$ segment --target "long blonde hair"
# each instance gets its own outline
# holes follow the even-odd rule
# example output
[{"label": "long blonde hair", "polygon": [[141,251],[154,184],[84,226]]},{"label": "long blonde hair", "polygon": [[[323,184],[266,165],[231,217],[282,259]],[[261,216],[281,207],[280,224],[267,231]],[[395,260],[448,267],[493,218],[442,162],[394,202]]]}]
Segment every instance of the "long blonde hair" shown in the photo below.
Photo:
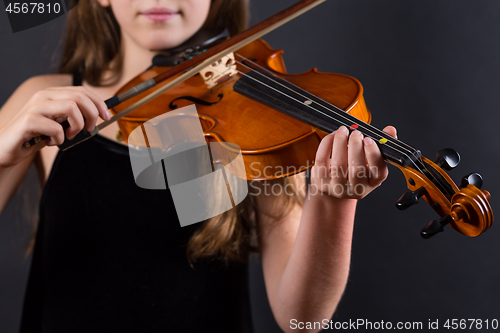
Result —
[{"label": "long blonde hair", "polygon": [[[95,0],[80,0],[77,6],[69,12],[64,46],[59,69],[59,73],[73,74],[83,68],[82,78],[90,84],[96,86],[100,85],[104,72],[109,71],[118,76],[122,69],[122,63],[120,28],[110,8],[104,8]],[[245,200],[234,208],[220,215],[203,222],[202,226],[192,235],[187,246],[187,252],[190,262],[202,257],[209,257],[222,259],[227,262],[231,260],[240,261],[245,261],[250,251],[256,250],[255,233],[257,221],[259,214],[258,199],[255,193],[249,193]],[[232,35],[239,33],[247,26],[248,18],[248,0],[213,0],[208,17],[202,28],[212,29],[226,27]],[[294,204],[302,204],[302,198],[295,187],[295,195],[282,195],[280,199],[274,202],[282,208],[275,218],[279,218],[287,213]],[[272,181],[288,188],[294,185],[287,178]],[[257,188],[258,186],[250,186],[250,188]]]}]

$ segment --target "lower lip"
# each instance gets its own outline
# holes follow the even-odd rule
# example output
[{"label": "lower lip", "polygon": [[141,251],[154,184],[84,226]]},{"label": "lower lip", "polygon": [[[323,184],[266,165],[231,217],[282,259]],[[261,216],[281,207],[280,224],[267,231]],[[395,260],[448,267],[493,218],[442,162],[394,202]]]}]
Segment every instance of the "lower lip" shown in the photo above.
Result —
[{"label": "lower lip", "polygon": [[162,22],[171,19],[177,15],[176,13],[170,14],[166,14],[166,13],[164,14],[141,14],[145,17],[153,21],[158,22]]}]

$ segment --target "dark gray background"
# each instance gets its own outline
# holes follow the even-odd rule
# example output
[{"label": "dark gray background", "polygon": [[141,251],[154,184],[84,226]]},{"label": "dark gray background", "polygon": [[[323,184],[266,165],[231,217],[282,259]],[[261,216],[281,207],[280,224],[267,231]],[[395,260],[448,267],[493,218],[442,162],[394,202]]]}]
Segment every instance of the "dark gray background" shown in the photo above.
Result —
[{"label": "dark gray background", "polygon": [[[458,182],[467,173],[479,171],[485,179],[485,187],[492,195],[491,203],[494,209],[498,206],[499,176],[497,172],[500,155],[496,136],[500,85],[500,2],[493,0],[331,0],[265,37],[275,49],[285,49],[285,58],[289,72],[298,73],[313,67],[325,72],[338,72],[356,77],[364,85],[366,102],[373,115],[373,125],[381,127],[391,123],[399,129],[399,138],[420,150],[432,160],[439,149],[453,147],[462,154],[462,163],[449,174]],[[430,240],[422,240],[417,232],[437,215],[424,202],[401,213],[392,204],[406,189],[403,175],[391,166],[389,179],[377,190],[359,203],[354,236],[351,272],[347,289],[333,320],[365,319],[373,321],[423,321],[439,319],[441,324],[447,319],[500,319],[499,286],[498,226],[494,225],[487,233],[477,238],[468,238],[449,229]],[[0,219],[0,331],[7,333],[16,332],[29,263],[23,259],[26,235],[29,231],[30,214],[21,214],[23,208],[36,211],[37,193],[36,178],[33,171],[23,187],[35,193],[26,199],[19,193]],[[3,11],[0,15],[0,105],[4,102],[19,84],[28,77],[47,72],[65,17],[23,32],[12,34]],[[260,267],[255,262],[252,266],[253,306],[256,332],[279,332],[270,312],[265,297]],[[252,23],[257,22],[295,2],[286,0],[273,1],[253,0],[251,5]]]}]

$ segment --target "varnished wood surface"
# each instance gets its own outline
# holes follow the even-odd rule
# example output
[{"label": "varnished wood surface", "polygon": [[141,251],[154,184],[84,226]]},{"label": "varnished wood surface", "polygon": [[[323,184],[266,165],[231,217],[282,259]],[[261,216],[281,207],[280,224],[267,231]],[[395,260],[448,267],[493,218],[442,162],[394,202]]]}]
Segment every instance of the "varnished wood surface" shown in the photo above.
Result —
[{"label": "varnished wood surface", "polygon": [[427,192],[421,197],[442,217],[449,214],[453,220],[450,224],[452,228],[466,236],[473,237],[478,236],[489,228],[493,222],[493,214],[492,209],[489,203],[490,195],[487,191],[481,191],[472,185],[468,185],[466,189],[460,189],[453,181],[445,171],[424,156],[422,160],[439,173],[452,188],[455,193],[452,197],[448,197],[430,180],[417,170],[409,166],[403,167],[396,164],[393,164],[401,170],[406,178],[408,189],[415,191],[423,186]]},{"label": "varnished wood surface", "polygon": [[[246,168],[246,179],[252,180],[272,179],[290,175],[312,167],[319,142],[327,134],[321,131],[239,94],[233,91],[233,86],[242,74],[237,74],[208,91],[201,75],[196,75],[118,121],[122,133],[122,137],[126,142],[130,133],[142,123],[171,110],[168,105],[175,99],[181,96],[192,96],[209,102],[218,101],[218,94],[223,94],[222,100],[213,106],[196,105],[207,141],[230,142],[241,148]],[[273,50],[264,40],[258,40],[237,51],[236,58],[240,60],[239,54],[246,58],[256,59],[259,65],[332,104],[342,109],[347,110],[354,116],[363,121],[370,122],[371,116],[365,104],[362,93],[363,89],[359,81],[346,75],[325,73],[320,73],[313,69],[305,73],[293,75],[286,72],[281,50]],[[127,84],[120,91],[125,91],[169,68],[152,68]],[[131,105],[149,93],[145,92],[123,103],[112,111],[116,113]],[[193,103],[186,100],[178,100],[174,102],[179,108]],[[152,147],[161,147],[162,143],[150,137],[149,142]],[[226,156],[213,156],[216,161],[224,163]],[[242,72],[249,70],[238,63],[237,68]],[[266,168],[266,177],[262,169]]]}]

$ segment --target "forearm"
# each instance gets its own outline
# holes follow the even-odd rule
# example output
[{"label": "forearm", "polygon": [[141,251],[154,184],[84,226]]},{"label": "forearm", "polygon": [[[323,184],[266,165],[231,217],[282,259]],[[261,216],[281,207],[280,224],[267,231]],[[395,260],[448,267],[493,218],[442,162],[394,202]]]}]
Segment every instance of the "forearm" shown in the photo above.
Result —
[{"label": "forearm", "polygon": [[349,269],[352,237],[355,209],[357,200],[351,199],[339,199],[326,195],[309,195],[305,201],[302,216],[295,243],[290,257],[281,277],[274,300],[276,311],[275,315],[283,329],[290,327],[290,319],[296,319],[300,321],[319,321],[330,318],[337,307],[346,285]]},{"label": "forearm", "polygon": [[18,164],[14,166],[7,167],[0,165],[0,215],[3,211],[8,204],[20,185],[24,178],[35,156],[30,156]]},{"label": "forearm", "polygon": [[0,165],[0,187],[1,189],[3,185],[13,167],[5,167]]},{"label": "forearm", "polygon": [[12,197],[13,191],[10,191],[10,190],[6,184],[7,182],[8,184],[8,177],[13,167],[5,167],[0,165],[0,214],[1,214]]}]

